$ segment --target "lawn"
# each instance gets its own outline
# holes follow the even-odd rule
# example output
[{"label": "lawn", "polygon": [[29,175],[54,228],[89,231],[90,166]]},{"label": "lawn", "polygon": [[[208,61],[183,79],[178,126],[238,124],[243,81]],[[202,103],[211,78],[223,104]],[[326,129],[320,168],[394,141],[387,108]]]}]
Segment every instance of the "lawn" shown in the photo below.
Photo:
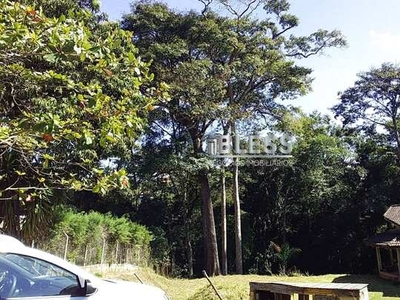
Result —
[{"label": "lawn", "polygon": [[[219,291],[224,300],[249,300],[249,282],[254,281],[264,282],[271,281],[304,282],[325,282],[348,283],[368,283],[369,297],[372,300],[385,299],[400,299],[400,283],[396,283],[384,280],[372,275],[337,275],[309,276],[271,276],[249,275],[239,275],[219,276],[211,279]],[[135,272],[145,282],[159,287],[166,291],[169,296],[172,300],[219,300],[205,278],[193,279],[176,279],[163,277],[156,274],[148,269],[139,269]],[[119,271],[117,272],[108,272],[105,274],[98,274],[105,277],[122,279],[126,280],[137,281],[133,271]]]}]

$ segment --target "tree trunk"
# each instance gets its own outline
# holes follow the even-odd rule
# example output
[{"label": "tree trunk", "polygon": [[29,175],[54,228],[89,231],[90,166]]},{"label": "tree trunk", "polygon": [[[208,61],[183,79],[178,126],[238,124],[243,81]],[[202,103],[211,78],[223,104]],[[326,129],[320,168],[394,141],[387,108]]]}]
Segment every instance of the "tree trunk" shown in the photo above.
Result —
[{"label": "tree trunk", "polygon": [[220,268],[219,263],[217,242],[213,209],[211,199],[209,182],[207,174],[205,171],[199,171],[199,180],[201,187],[202,202],[203,228],[203,232],[206,270],[208,274],[212,276],[220,274]]},{"label": "tree trunk", "polygon": [[222,270],[221,271],[222,275],[227,275],[227,229],[226,208],[226,186],[225,169],[226,168],[222,167],[221,182],[221,189],[222,187],[221,196],[221,239],[222,237],[221,244],[221,266]]},{"label": "tree trunk", "polygon": [[[241,212],[239,194],[239,173],[238,162],[239,162],[238,158],[233,158],[233,196],[235,216],[235,254],[236,274],[243,274],[242,255],[242,246],[241,223]],[[235,125],[233,122],[231,131],[234,138],[236,131]]]},{"label": "tree trunk", "polygon": [[21,229],[20,214],[21,216],[20,208],[20,204],[18,200],[13,200],[9,200],[1,201],[0,212],[1,220],[0,218],[0,223],[3,222],[3,229],[4,233],[8,234],[16,238],[20,239],[22,238],[21,233]]},{"label": "tree trunk", "polygon": [[397,163],[399,167],[400,165],[400,139],[398,130],[397,117],[397,111],[392,117],[393,128],[394,132],[393,132],[395,137],[396,143],[396,147]]},{"label": "tree trunk", "polygon": [[187,200],[187,191],[185,187],[184,198],[184,214],[183,219],[184,217],[185,237],[185,244],[188,267],[188,275],[189,277],[193,277],[193,252],[191,243],[190,238],[190,229],[189,218],[188,216],[189,212]]},{"label": "tree trunk", "polygon": [[192,278],[194,273],[193,272],[193,252],[191,242],[189,237],[189,233],[188,232],[185,236],[186,250],[187,259],[188,263],[188,275],[191,279]]},{"label": "tree trunk", "polygon": [[[218,248],[215,225],[213,207],[211,199],[210,187],[209,182],[207,171],[203,170],[199,170],[198,177],[201,189],[202,205],[202,220],[204,248],[205,262],[205,269],[207,273],[211,276],[220,275],[220,268],[218,252]],[[189,130],[193,143],[195,155],[202,154],[202,139],[198,136],[198,132],[194,129]]]}]

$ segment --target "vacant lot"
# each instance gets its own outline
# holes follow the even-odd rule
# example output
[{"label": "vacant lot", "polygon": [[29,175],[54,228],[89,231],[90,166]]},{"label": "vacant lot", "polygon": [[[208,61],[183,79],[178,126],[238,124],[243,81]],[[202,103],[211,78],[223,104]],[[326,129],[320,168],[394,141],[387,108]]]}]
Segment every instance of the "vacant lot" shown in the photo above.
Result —
[{"label": "vacant lot", "polygon": [[[211,279],[222,296],[224,300],[249,300],[249,282],[254,281],[259,281],[263,282],[272,281],[303,282],[326,282],[365,283],[369,284],[368,288],[369,294],[371,300],[385,299],[400,299],[400,284],[382,280],[376,276],[368,275],[337,275],[311,276],[270,276],[248,275],[239,275],[219,276]],[[147,269],[138,269],[137,271],[113,271],[97,274],[104,277],[138,281],[134,274],[136,272],[144,282],[157,286],[165,290],[172,300],[219,300],[205,278],[195,279],[174,279],[162,277]]]}]

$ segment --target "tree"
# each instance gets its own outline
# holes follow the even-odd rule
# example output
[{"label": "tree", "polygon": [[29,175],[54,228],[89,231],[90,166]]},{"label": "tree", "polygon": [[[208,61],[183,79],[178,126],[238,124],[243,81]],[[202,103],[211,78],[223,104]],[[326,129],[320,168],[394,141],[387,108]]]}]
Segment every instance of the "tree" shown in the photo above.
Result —
[{"label": "tree", "polygon": [[[194,226],[201,220],[195,221],[199,210],[198,200],[199,196],[196,188],[194,188],[197,184],[196,180],[197,168],[196,164],[191,161],[189,157],[175,154],[169,146],[165,146],[159,145],[157,146],[146,144],[147,151],[143,151],[143,156],[144,160],[141,169],[141,176],[145,187],[143,188],[142,197],[147,200],[142,202],[138,214],[142,219],[144,224],[151,222],[152,227],[155,225],[165,231],[165,237],[169,246],[168,260],[173,274],[185,274],[189,277],[193,277],[194,273],[194,257],[193,244],[199,239],[194,232],[200,226]],[[153,203],[158,201],[160,209],[151,209],[157,205]],[[158,217],[152,218],[153,213],[156,213]],[[153,250],[158,253],[158,248]]]},{"label": "tree", "polygon": [[373,132],[378,128],[384,129],[388,136],[388,142],[394,144],[397,157],[397,163],[400,167],[400,146],[399,125],[398,125],[400,114],[400,67],[392,63],[384,63],[380,68],[372,68],[369,72],[365,72],[358,74],[359,79],[355,82],[354,86],[339,94],[341,102],[332,108],[337,117],[342,117],[344,126],[349,126],[353,125],[358,126],[362,125],[363,130],[369,132]]},{"label": "tree", "polygon": [[[330,32],[321,30],[306,37],[284,36],[286,32],[297,25],[297,20],[285,13],[288,8],[286,1],[263,1],[265,11],[272,17],[266,21],[253,20],[249,15],[238,18],[219,16],[207,8],[202,15],[194,12],[184,13],[175,13],[162,4],[143,1],[135,4],[131,14],[124,16],[122,23],[123,28],[133,31],[134,35],[133,39],[144,59],[152,62],[151,69],[157,82],[166,82],[170,87],[171,101],[161,103],[157,109],[167,122],[165,128],[172,128],[174,123],[179,123],[187,132],[191,139],[194,157],[199,158],[203,156],[202,141],[210,127],[216,121],[225,120],[225,127],[229,128],[233,120],[260,117],[266,113],[272,113],[278,105],[274,99],[281,98],[289,99],[306,91],[309,87],[311,70],[296,65],[289,57],[295,58],[306,57],[318,53],[326,47],[345,45],[345,43],[339,31]],[[213,209],[207,169],[202,169],[198,174],[201,189],[203,206],[203,236],[205,245],[206,269],[209,274],[219,274],[219,261]]]},{"label": "tree", "polygon": [[129,156],[135,140],[141,133],[146,122],[145,116],[155,102],[155,98],[150,97],[154,89],[150,88],[151,76],[148,72],[147,65],[137,58],[137,50],[131,42],[131,35],[119,28],[118,24],[108,23],[96,25],[90,13],[84,10],[70,12],[68,17],[50,18],[31,7],[6,0],[0,0],[0,7],[0,108],[0,195],[1,201],[0,216],[6,223],[13,219],[18,221],[8,229],[18,235],[19,218],[29,206],[55,190],[91,190],[102,194],[113,188],[123,188],[129,185],[125,170],[102,167],[102,159],[117,155]]},{"label": "tree", "polygon": [[285,179],[293,181],[289,185],[290,191],[285,198],[290,207],[287,211],[286,226],[277,226],[287,230],[286,236],[289,243],[302,249],[299,267],[317,274],[349,272],[368,272],[372,271],[370,259],[375,254],[365,246],[365,240],[374,235],[384,222],[382,216],[387,206],[398,202],[398,168],[394,162],[396,157],[385,142],[385,135],[369,135],[350,130],[345,130],[334,124],[330,118],[312,115],[293,122],[290,117],[285,118],[286,128],[297,136],[297,142],[294,149],[295,162],[292,177]]}]

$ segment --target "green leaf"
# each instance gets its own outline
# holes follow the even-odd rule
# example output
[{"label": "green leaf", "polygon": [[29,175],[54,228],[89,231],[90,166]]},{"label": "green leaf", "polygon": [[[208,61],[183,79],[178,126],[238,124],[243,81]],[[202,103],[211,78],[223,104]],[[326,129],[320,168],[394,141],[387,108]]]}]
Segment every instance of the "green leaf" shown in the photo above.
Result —
[{"label": "green leaf", "polygon": [[42,57],[47,61],[52,63],[56,62],[57,58],[56,54],[53,53],[47,54]]},{"label": "green leaf", "polygon": [[47,160],[54,160],[54,156],[50,155],[46,153],[44,155],[43,153],[43,158]]},{"label": "green leaf", "polygon": [[88,135],[85,135],[85,141],[87,145],[91,145],[93,142],[92,138]]},{"label": "green leaf", "polygon": [[82,184],[81,182],[77,180],[73,180],[72,183],[72,188],[77,191],[81,190],[82,188]]},{"label": "green leaf", "polygon": [[73,41],[68,41],[67,43],[63,45],[62,51],[65,52],[73,52],[75,47],[75,42]]}]

